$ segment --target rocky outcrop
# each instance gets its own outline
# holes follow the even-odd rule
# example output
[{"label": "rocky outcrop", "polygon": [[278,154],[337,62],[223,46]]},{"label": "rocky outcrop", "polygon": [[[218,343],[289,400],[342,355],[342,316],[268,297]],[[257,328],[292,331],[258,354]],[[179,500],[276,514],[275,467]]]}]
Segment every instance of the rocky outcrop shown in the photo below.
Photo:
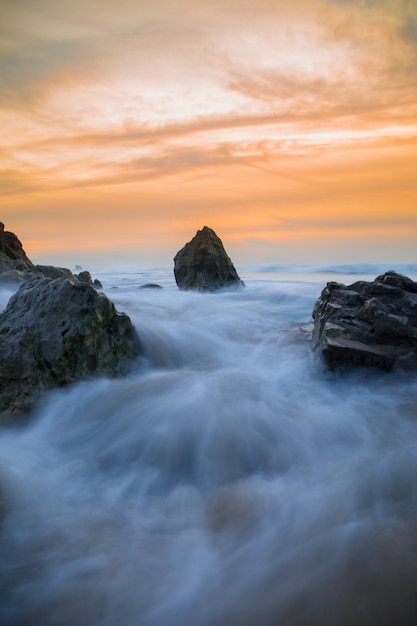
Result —
[{"label": "rocky outcrop", "polygon": [[0,272],[2,273],[16,271],[22,271],[20,270],[16,270],[16,267],[17,263],[4,254],[5,253],[0,252]]},{"label": "rocky outcrop", "polygon": [[16,412],[29,410],[43,390],[64,386],[82,378],[99,375],[118,376],[126,370],[130,361],[138,355],[140,349],[138,338],[130,320],[125,314],[119,314],[109,299],[95,290],[92,286],[81,282],[74,278],[59,277],[57,278],[38,278],[24,283],[10,300],[8,306],[0,315],[0,411]]},{"label": "rocky outcrop", "polygon": [[[32,262],[29,259],[23,249],[21,242],[14,233],[4,230],[4,225],[1,221],[0,224],[0,271],[6,271],[13,269],[20,270],[24,270],[33,266]],[[4,266],[4,270],[1,269]]]},{"label": "rocky outcrop", "polygon": [[244,286],[236,271],[231,260],[226,253],[221,240],[212,229],[205,226],[202,230],[197,231],[195,237],[182,248],[176,255],[174,259],[174,274],[178,287],[185,290],[214,291],[225,288]]},{"label": "rocky outcrop", "polygon": [[389,271],[370,282],[360,281],[348,286],[334,282],[328,283],[315,305],[313,313],[314,323],[313,339],[316,347],[330,367],[349,365],[376,366],[387,371],[400,368],[417,369],[417,283],[405,276]]},{"label": "rocky outcrop", "polygon": [[97,279],[93,279],[90,272],[88,271],[82,271],[76,275],[76,278],[81,282],[92,285],[96,288],[98,289],[102,289],[103,287],[101,282]]},{"label": "rocky outcrop", "polygon": [[0,222],[0,285],[3,283],[19,283],[36,278],[40,278],[45,277],[55,279],[55,278],[66,277],[72,280],[76,278],[81,282],[88,283],[98,289],[102,289],[102,285],[100,281],[95,278],[94,282],[89,271],[82,271],[76,277],[69,269],[60,267],[45,265],[35,265],[28,259],[20,241],[15,234],[4,230],[4,224]]},{"label": "rocky outcrop", "polygon": [[26,278],[31,279],[37,277],[44,277],[53,279],[60,278],[66,278],[73,279],[75,278],[73,274],[70,269],[60,267],[43,265],[35,265],[32,269],[27,275]]},{"label": "rocky outcrop", "polygon": [[19,283],[24,281],[27,273],[23,271],[15,269],[1,269],[4,268],[0,258],[0,285],[10,283]]},{"label": "rocky outcrop", "polygon": [[83,271],[76,275],[76,276],[80,282],[86,283],[91,285],[93,284],[93,280],[90,272],[88,271]]}]

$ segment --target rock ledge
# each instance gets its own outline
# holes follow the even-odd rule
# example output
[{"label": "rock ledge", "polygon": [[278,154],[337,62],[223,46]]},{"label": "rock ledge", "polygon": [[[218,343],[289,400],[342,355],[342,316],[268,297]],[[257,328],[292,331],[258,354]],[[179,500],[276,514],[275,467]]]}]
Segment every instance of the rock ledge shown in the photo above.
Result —
[{"label": "rock ledge", "polygon": [[373,366],[389,371],[393,369],[417,369],[417,283],[407,277],[392,271],[388,271],[371,282],[358,281],[349,286],[334,282],[329,282],[322,292],[313,309],[314,326],[313,337],[315,348],[319,350],[327,365],[333,368],[341,366]]}]

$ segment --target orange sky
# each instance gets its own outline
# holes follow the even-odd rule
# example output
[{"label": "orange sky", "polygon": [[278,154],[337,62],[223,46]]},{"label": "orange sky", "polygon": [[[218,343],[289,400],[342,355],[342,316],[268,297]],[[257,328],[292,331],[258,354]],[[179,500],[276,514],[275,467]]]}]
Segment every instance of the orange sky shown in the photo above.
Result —
[{"label": "orange sky", "polygon": [[78,262],[88,267],[171,265],[175,252],[205,224],[215,229],[236,264],[283,262],[296,263],[378,261],[417,261],[417,3],[413,0],[149,0],[0,0],[0,220],[20,237],[31,260],[71,266]]}]

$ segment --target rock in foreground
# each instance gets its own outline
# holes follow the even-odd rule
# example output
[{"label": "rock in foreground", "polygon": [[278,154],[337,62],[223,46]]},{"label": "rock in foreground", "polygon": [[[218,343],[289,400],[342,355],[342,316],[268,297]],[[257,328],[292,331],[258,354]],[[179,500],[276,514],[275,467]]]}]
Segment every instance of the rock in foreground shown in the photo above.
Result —
[{"label": "rock in foreground", "polygon": [[224,248],[221,240],[212,229],[205,226],[202,230],[197,231],[195,237],[182,248],[176,255],[174,259],[174,274],[178,287],[185,290],[214,291],[225,288],[244,286]]},{"label": "rock in foreground", "polygon": [[130,319],[124,314],[119,314],[109,299],[89,285],[64,277],[55,279],[41,278],[24,283],[17,293],[11,298],[7,307],[0,315],[0,411],[16,412],[29,410],[43,390],[63,386],[85,377],[101,375],[114,376],[122,374],[130,361],[139,354],[139,341]]},{"label": "rock in foreground", "polygon": [[314,323],[313,338],[325,361],[331,368],[346,365],[376,366],[387,371],[394,369],[417,369],[417,283],[407,277],[392,271],[388,271],[371,282],[360,281],[348,286],[333,282],[328,283],[315,305],[313,313]]}]

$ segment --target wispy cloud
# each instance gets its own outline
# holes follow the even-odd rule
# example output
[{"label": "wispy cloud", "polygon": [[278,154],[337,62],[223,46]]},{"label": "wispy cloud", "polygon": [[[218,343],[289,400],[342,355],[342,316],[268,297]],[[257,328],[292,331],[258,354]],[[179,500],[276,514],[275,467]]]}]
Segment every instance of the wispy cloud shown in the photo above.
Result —
[{"label": "wispy cloud", "polygon": [[[417,5],[406,0],[300,0],[294,4],[281,0],[230,0],[138,2],[134,0],[72,0],[68,2],[21,0],[0,5],[0,122],[2,126],[2,150],[0,154],[1,192],[5,205],[37,207],[51,199],[64,204],[78,193],[116,193],[123,198],[117,213],[131,223],[132,193],[143,193],[156,216],[172,215],[171,207],[188,223],[193,206],[221,221],[225,228],[258,228],[258,232],[297,232],[324,229],[325,222],[340,230],[356,217],[358,229],[375,223],[379,206],[384,215],[398,216],[414,228],[410,207],[415,205],[415,176],[410,165],[416,154],[417,120]],[[290,217],[282,219],[283,206],[292,208]],[[330,217],[336,208],[343,212],[337,222]],[[401,197],[402,206],[398,209],[393,196]],[[140,212],[148,214],[144,198]],[[64,219],[51,211],[52,219]]]}]

